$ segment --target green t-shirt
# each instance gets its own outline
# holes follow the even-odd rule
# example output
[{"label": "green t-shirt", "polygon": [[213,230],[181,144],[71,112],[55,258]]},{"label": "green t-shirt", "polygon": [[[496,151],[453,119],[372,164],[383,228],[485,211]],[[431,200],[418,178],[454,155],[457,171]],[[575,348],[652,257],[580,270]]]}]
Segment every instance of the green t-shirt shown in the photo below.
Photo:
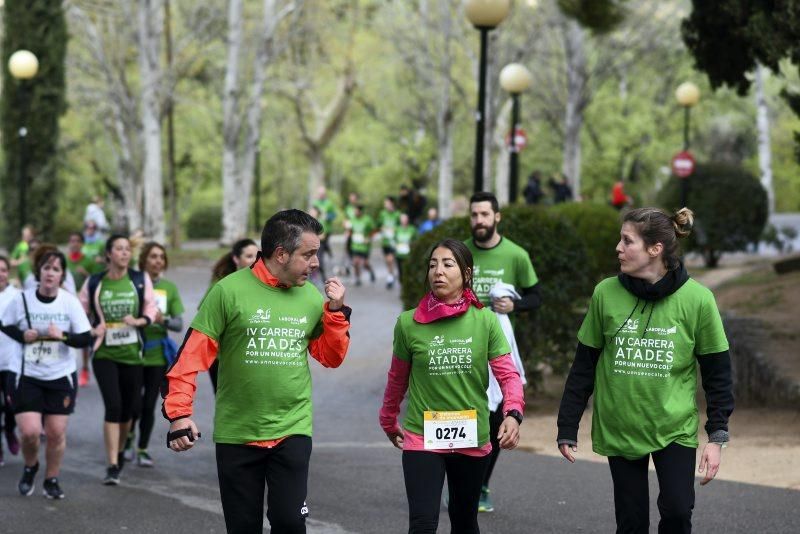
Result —
[{"label": "green t-shirt", "polygon": [[[180,316],[184,311],[184,307],[177,289],[174,283],[163,278],[153,285],[156,305],[164,318]],[[143,351],[143,365],[148,366],[159,366],[166,365],[166,360],[163,354],[163,348],[160,343],[153,347]],[[144,335],[147,343],[164,339],[168,336],[168,331],[164,325],[155,323],[148,326],[144,329]]]},{"label": "green t-shirt", "polygon": [[411,242],[417,237],[417,231],[416,227],[412,225],[407,226],[399,226],[396,231],[396,240],[395,249],[397,257],[404,260],[410,253]]},{"label": "green t-shirt", "polygon": [[354,220],[356,217],[356,206],[352,204],[347,204],[344,209],[346,219],[350,221]]},{"label": "green t-shirt", "polygon": [[371,248],[371,236],[375,228],[374,220],[368,215],[362,215],[361,217],[353,219],[351,222],[352,227],[351,242],[351,249],[353,252],[366,253],[368,254]]},{"label": "green t-shirt", "polygon": [[139,314],[139,301],[136,289],[128,274],[116,281],[105,276],[101,281],[98,289],[99,293],[99,304],[106,323],[106,333],[102,344],[95,353],[93,357],[97,359],[108,359],[120,363],[131,365],[142,365],[141,342],[138,329],[123,324],[123,319],[127,314],[137,318]]},{"label": "green t-shirt", "polygon": [[98,258],[103,258],[105,251],[105,241],[101,240],[98,240],[90,243],[86,243],[82,246],[81,251],[90,261],[92,266],[89,270],[90,274],[95,274],[101,272],[105,269],[105,265],[97,260]]},{"label": "green t-shirt", "polygon": [[17,266],[18,278],[21,285],[24,285],[25,280],[27,279],[28,275],[32,273],[32,263],[30,258],[26,258]]},{"label": "green t-shirt", "polygon": [[487,390],[489,384],[488,361],[511,351],[496,316],[489,308],[478,309],[472,305],[464,315],[423,324],[413,321],[414,310],[406,311],[399,316],[394,331],[393,353],[400,359],[411,362],[407,410],[403,427],[411,432],[424,435],[423,412],[427,410],[444,411],[476,409],[478,416],[478,444],[483,447],[489,440],[489,428]]},{"label": "green t-shirt", "polygon": [[595,374],[594,403],[592,434],[593,450],[600,455],[625,457],[633,460],[660,449],[674,442],[687,447],[697,448],[698,411],[695,400],[697,377],[695,357],[728,350],[728,344],[712,291],[690,279],[673,294],[655,302],[638,301],[615,277],[602,281],[595,289],[588,312],[578,334],[578,340],[585,345],[602,350]]},{"label": "green t-shirt", "polygon": [[400,213],[397,211],[390,211],[383,209],[380,213],[378,219],[380,226],[382,246],[386,247],[390,247],[394,246],[396,238],[396,229],[399,225]]},{"label": "green t-shirt", "polygon": [[308,344],[322,333],[323,297],[312,283],[286,289],[269,286],[258,279],[250,269],[242,269],[217,282],[210,290],[190,327],[219,342],[217,358],[219,366],[214,435],[214,442],[236,444],[275,439],[291,435],[312,435],[311,379],[308,362]]},{"label": "green t-shirt", "polygon": [[337,214],[335,204],[328,198],[316,200],[312,205],[320,211],[321,223],[326,227],[335,220]]},{"label": "green t-shirt", "polygon": [[29,249],[29,242],[22,240],[16,244],[12,250],[10,256],[10,260],[18,260],[23,258],[27,256]]},{"label": "green t-shirt", "polygon": [[496,283],[501,282],[511,284],[519,291],[533,286],[539,281],[527,251],[504,236],[497,245],[490,249],[483,249],[476,246],[472,238],[464,242],[473,254],[474,269],[473,276],[473,289],[480,302],[488,306],[492,303],[488,293]]},{"label": "green t-shirt", "polygon": [[82,253],[80,257],[74,260],[73,260],[71,255],[67,255],[67,265],[68,269],[72,275],[75,282],[75,286],[79,292],[88,276],[79,271],[79,268],[83,268],[89,275],[93,274],[95,267],[94,261]]}]

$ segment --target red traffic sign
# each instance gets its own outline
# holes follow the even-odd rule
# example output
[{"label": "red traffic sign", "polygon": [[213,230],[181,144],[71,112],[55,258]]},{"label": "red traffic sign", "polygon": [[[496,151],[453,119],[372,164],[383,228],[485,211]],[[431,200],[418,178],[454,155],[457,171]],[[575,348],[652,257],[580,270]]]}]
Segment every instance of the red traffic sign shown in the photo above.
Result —
[{"label": "red traffic sign", "polygon": [[692,175],[695,169],[695,159],[689,151],[681,151],[672,158],[671,164],[671,168],[674,175],[679,178],[686,178]]},{"label": "red traffic sign", "polygon": [[[518,127],[515,131],[514,147],[515,151],[519,152],[527,146],[527,137],[526,133],[522,128]],[[511,141],[510,136],[511,135],[507,134],[505,140],[507,147],[511,148]]]}]

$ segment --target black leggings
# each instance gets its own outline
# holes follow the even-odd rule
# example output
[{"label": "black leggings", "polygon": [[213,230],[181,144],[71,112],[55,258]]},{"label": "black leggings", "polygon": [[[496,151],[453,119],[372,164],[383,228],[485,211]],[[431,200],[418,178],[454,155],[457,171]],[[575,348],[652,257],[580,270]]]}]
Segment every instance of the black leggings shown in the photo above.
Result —
[{"label": "black leggings", "polygon": [[501,425],[504,419],[502,402],[495,411],[490,412],[489,416],[490,428],[490,441],[492,445],[492,451],[489,457],[489,461],[483,483],[483,486],[488,487],[493,470],[499,456],[501,448],[497,437]]},{"label": "black leggings", "polygon": [[6,432],[13,432],[16,426],[12,396],[15,389],[16,377],[16,373],[9,371],[0,371],[0,406],[2,406],[2,414],[4,421],[0,421],[0,429],[5,429]]},{"label": "black leggings", "polygon": [[455,453],[437,453],[425,451],[404,451],[402,455],[403,470],[409,507],[409,534],[436,533],[438,526],[441,494],[445,475],[447,476],[449,497],[448,511],[452,534],[468,534],[479,533],[477,515],[482,481],[489,460],[489,456],[473,457]]},{"label": "black leggings", "polygon": [[138,413],[141,400],[142,374],[142,366],[122,364],[111,360],[92,358],[93,369],[105,406],[105,421],[112,423],[121,423],[129,421],[133,418],[134,414]]},{"label": "black leggings", "polygon": [[[691,533],[691,518],[694,505],[694,472],[696,449],[672,443],[663,449],[652,453],[653,461],[659,482],[659,493],[657,504],[661,518],[659,524],[658,533]],[[648,455],[631,461],[619,456],[608,458],[614,487],[615,514],[618,534],[647,534],[649,530]]]},{"label": "black leggings", "polygon": [[217,467],[222,505],[228,534],[259,534],[263,531],[264,499],[265,483],[267,488],[267,517],[270,523],[272,534],[304,534],[306,530],[305,519],[308,514],[306,502],[308,472],[312,443],[309,436],[290,436],[273,448],[266,448],[244,445],[216,444]]},{"label": "black leggings", "polygon": [[149,442],[154,425],[155,418],[154,415],[156,403],[159,397],[160,391],[159,389],[164,377],[167,367],[165,366],[143,366],[143,370],[142,395],[140,405],[141,409],[139,413],[134,414],[134,425],[137,418],[139,421],[139,431],[138,448],[143,450],[148,448]]}]

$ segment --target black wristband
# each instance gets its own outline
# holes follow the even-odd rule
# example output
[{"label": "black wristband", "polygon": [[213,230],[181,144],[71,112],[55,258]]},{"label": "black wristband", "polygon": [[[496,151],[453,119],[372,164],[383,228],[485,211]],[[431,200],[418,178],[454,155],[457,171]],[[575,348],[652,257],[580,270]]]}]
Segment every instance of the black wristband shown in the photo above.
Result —
[{"label": "black wristband", "polygon": [[507,416],[513,417],[521,426],[521,424],[523,420],[523,416],[518,410],[514,409],[507,411],[506,416]]}]

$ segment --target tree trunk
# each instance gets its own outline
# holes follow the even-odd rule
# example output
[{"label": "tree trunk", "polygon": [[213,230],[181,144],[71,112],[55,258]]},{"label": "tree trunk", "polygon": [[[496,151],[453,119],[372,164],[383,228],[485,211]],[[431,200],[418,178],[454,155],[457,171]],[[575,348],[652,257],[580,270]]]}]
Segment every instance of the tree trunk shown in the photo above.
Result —
[{"label": "tree trunk", "polygon": [[[453,184],[453,115],[451,93],[451,81],[452,59],[451,51],[452,23],[449,2],[440,1],[441,32],[443,39],[443,50],[441,55],[440,66],[441,87],[437,117],[438,173],[438,211],[440,219],[448,219],[452,216]],[[423,15],[427,13],[427,6],[421,6]]]},{"label": "tree trunk", "polygon": [[567,66],[567,97],[565,117],[564,140],[562,171],[573,190],[573,198],[580,199],[581,193],[581,141],[580,137],[583,121],[583,111],[585,106],[584,95],[585,86],[587,81],[587,66],[584,45],[584,32],[577,22],[568,19],[564,34],[564,41]]},{"label": "tree trunk", "polygon": [[144,156],[142,170],[142,181],[144,188],[144,225],[142,229],[146,235],[161,243],[166,239],[164,211],[161,152],[161,129],[159,91],[160,76],[159,51],[163,28],[163,6],[161,0],[139,0],[138,21],[139,63],[142,80],[142,94],[141,113]]},{"label": "tree trunk", "polygon": [[775,211],[775,202],[771,162],[771,150],[769,116],[769,112],[764,89],[764,67],[759,63],[756,69],[755,75],[756,87],[755,96],[757,111],[757,121],[758,143],[759,165],[761,173],[761,182],[767,193],[768,197],[768,212],[770,216]]},{"label": "tree trunk", "polygon": [[308,202],[308,208],[312,205],[315,199],[316,192],[321,186],[325,185],[325,179],[326,173],[324,159],[324,150],[314,145],[309,145],[307,149],[307,155],[309,163],[308,186],[309,195]]},{"label": "tree trunk", "polygon": [[508,204],[510,199],[510,152],[506,144],[505,139],[510,130],[510,117],[512,100],[507,99],[498,112],[498,118],[493,132],[492,143],[497,152],[495,178],[495,194],[501,206]]}]

